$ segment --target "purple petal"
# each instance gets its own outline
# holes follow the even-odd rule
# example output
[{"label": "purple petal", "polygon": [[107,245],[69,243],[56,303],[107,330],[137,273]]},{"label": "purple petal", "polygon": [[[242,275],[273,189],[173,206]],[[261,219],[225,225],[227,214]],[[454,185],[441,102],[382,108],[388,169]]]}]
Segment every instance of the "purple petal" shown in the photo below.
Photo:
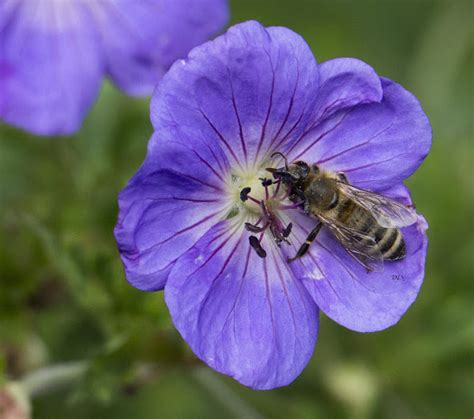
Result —
[{"label": "purple petal", "polygon": [[4,16],[0,23],[0,34],[2,38],[0,45],[0,89],[3,100],[0,107],[0,117],[8,123],[41,135],[70,134],[78,129],[86,112],[93,102],[100,87],[103,68],[98,43],[97,34],[89,16],[80,2],[54,2],[2,1],[0,5],[0,16]]},{"label": "purple petal", "polygon": [[154,127],[179,125],[193,132],[193,136],[211,137],[221,144],[235,164],[253,163],[258,156],[262,157],[285,142],[301,133],[308,121],[315,102],[315,94],[318,84],[318,71],[313,55],[308,46],[300,36],[285,28],[272,28],[266,29],[256,22],[247,22],[233,27],[224,35],[193,50],[187,59],[175,63],[159,85],[152,100],[151,111]]},{"label": "purple petal", "polygon": [[299,159],[319,163],[322,168],[331,171],[342,171],[346,173],[351,183],[362,188],[373,190],[383,190],[400,183],[414,172],[426,157],[431,145],[431,128],[428,120],[416,98],[401,86],[387,79],[382,79],[383,97],[382,102],[356,106],[336,113],[305,135],[293,149],[290,155],[291,159]]},{"label": "purple petal", "polygon": [[315,119],[318,121],[329,117],[340,110],[357,105],[381,101],[383,94],[381,80],[371,66],[359,60],[351,58],[338,58],[324,62],[319,65],[320,83],[320,87],[317,94],[318,98],[316,105]]},{"label": "purple petal", "polygon": [[197,144],[190,145],[179,142],[171,132],[155,133],[151,140],[146,161],[119,196],[120,213],[115,231],[115,235],[128,281],[134,286],[143,290],[153,290],[162,289],[166,281],[170,270],[176,259],[195,243],[207,230],[219,220],[225,218],[225,195],[221,193],[220,176],[208,162],[212,162],[218,152],[207,148],[198,148]]},{"label": "purple petal", "polygon": [[255,389],[269,389],[290,383],[299,375],[308,362],[314,349],[318,327],[318,309],[302,284],[293,277],[276,246],[269,241],[265,245],[268,255],[263,260],[250,248],[246,232],[243,236],[239,225],[236,232],[230,222],[222,222],[214,227],[176,263],[165,287],[165,299],[177,328],[199,358],[218,371],[231,376],[242,383]]},{"label": "purple petal", "polygon": [[175,60],[185,56],[190,49],[206,40],[224,26],[228,18],[228,9],[227,0],[118,0],[114,1],[91,2],[89,6],[93,12],[102,36],[107,65],[107,71],[118,86],[129,94],[138,95],[151,94],[158,80]]},{"label": "purple petal", "polygon": [[[324,227],[313,244],[308,255],[304,256],[301,263],[305,263],[305,271],[300,278],[321,310],[329,317],[347,328],[362,332],[368,332],[382,330],[397,323],[416,298],[423,281],[427,246],[426,223],[423,217],[419,215],[417,224],[401,229],[406,243],[407,253],[406,258],[396,262],[385,262],[383,272],[368,272],[350,256],[342,246]],[[292,214],[295,237],[301,240],[315,225],[315,221],[302,214]],[[398,186],[382,193],[405,203],[409,203],[409,193],[403,185]],[[294,262],[296,269],[299,262]],[[317,279],[319,275],[323,279]],[[301,270],[297,272],[301,275]]]}]

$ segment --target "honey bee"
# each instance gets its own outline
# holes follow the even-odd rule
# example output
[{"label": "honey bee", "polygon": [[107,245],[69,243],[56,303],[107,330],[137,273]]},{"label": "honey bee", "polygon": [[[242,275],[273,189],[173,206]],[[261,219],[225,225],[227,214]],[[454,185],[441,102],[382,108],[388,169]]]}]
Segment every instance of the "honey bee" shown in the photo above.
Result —
[{"label": "honey bee", "polygon": [[278,152],[272,156],[279,155],[285,160],[285,166],[281,168],[268,168],[276,180],[282,182],[289,195],[289,199],[295,203],[301,203],[301,207],[308,214],[314,217],[318,223],[301,246],[294,257],[287,260],[291,262],[305,255],[323,225],[327,227],[352,257],[369,271],[382,271],[384,261],[396,261],[404,258],[406,254],[406,248],[403,236],[399,228],[415,223],[417,218],[414,209],[382,195],[355,187],[349,184],[347,177],[341,172],[336,173],[323,171],[315,164],[311,165],[303,161],[294,161],[289,165],[285,156]]}]

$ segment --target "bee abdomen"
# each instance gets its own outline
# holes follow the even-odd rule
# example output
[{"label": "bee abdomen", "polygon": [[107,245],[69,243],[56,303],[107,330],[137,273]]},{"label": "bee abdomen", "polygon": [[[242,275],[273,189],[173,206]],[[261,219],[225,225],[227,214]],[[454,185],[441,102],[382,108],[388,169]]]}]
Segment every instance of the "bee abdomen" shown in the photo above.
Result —
[{"label": "bee abdomen", "polygon": [[376,220],[365,210],[359,207],[353,207],[350,215],[346,216],[345,220],[347,224],[361,233],[366,235],[371,236],[373,231],[378,227]]},{"label": "bee abdomen", "polygon": [[399,229],[395,228],[387,228],[379,227],[374,235],[378,246],[382,254],[384,259],[389,260],[398,260],[404,258],[406,253],[406,249],[405,244],[402,233]]},{"label": "bee abdomen", "polygon": [[373,216],[366,210],[354,204],[348,199],[345,203],[342,199],[339,208],[338,217],[339,221],[347,225],[365,235],[367,239],[361,239],[362,243],[366,243],[372,240],[378,245],[372,251],[368,250],[370,253],[381,252],[384,259],[393,261],[404,258],[406,254],[406,248],[402,233],[398,228],[389,228],[381,227]]}]

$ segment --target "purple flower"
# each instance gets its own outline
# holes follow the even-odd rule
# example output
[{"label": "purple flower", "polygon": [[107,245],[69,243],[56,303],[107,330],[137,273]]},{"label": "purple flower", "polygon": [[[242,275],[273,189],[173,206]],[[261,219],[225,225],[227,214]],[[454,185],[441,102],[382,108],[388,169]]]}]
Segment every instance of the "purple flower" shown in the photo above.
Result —
[{"label": "purple flower", "polygon": [[206,40],[224,25],[228,17],[227,0],[36,0],[0,0],[0,118],[6,122],[37,134],[46,135],[70,134],[78,130],[86,113],[97,96],[104,74],[108,75],[122,90],[131,95],[150,95],[157,81],[177,58],[184,57],[190,49]]},{"label": "purple flower", "polygon": [[[311,357],[317,339],[319,310],[345,327],[362,332],[379,331],[396,323],[415,299],[422,284],[427,244],[426,223],[420,215],[415,223],[401,229],[406,245],[406,257],[398,261],[385,262],[383,272],[369,272],[349,254],[324,226],[306,256],[288,264],[317,222],[289,200],[281,183],[264,187],[261,179],[270,176],[265,168],[282,166],[281,157],[271,155],[277,151],[286,155],[289,162],[300,160],[316,164],[325,171],[345,173],[350,184],[410,204],[410,195],[401,182],[415,171],[429,151],[431,140],[430,124],[415,97],[398,84],[378,76],[370,66],[358,60],[344,57],[317,64],[306,42],[291,30],[279,27],[264,28],[254,21],[233,26],[226,34],[191,51],[187,59],[176,62],[158,86],[151,103],[151,116],[155,131],[149,143],[146,160],[119,197],[120,213],[115,233],[128,281],[140,290],[163,290],[174,324],[198,357],[211,367],[255,389],[269,389],[288,384],[299,375]],[[270,223],[261,237],[255,224]]]}]

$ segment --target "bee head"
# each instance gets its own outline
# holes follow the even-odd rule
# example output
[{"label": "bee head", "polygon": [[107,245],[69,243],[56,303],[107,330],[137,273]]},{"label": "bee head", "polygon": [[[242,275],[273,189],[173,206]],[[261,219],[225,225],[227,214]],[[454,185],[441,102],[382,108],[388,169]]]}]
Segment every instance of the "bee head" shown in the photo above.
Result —
[{"label": "bee head", "polygon": [[267,171],[273,174],[274,178],[279,179],[284,183],[288,185],[297,185],[302,183],[306,179],[309,174],[311,169],[307,163],[303,161],[296,161],[288,165],[286,163],[284,167],[276,168],[266,168]]}]

